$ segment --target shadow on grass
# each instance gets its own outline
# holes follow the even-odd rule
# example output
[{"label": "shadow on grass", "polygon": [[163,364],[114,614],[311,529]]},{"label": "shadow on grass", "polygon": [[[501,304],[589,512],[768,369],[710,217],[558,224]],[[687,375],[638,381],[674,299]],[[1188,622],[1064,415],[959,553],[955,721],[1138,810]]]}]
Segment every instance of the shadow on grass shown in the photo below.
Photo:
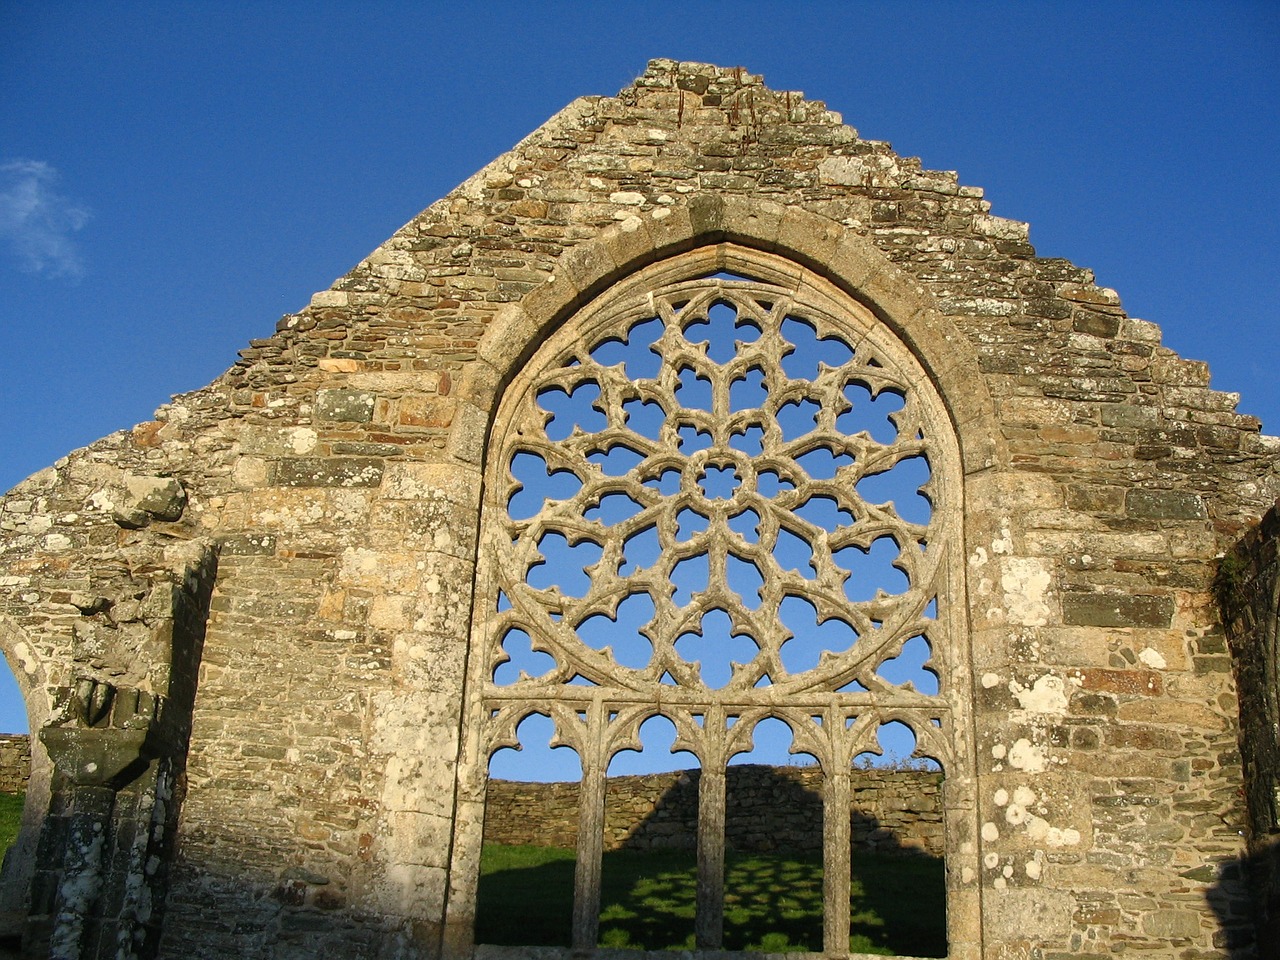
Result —
[{"label": "shadow on grass", "polygon": [[[851,900],[851,950],[864,953],[942,957],[946,955],[944,870],[941,859],[923,856],[905,857],[858,853],[853,866]],[[724,946],[729,950],[816,951],[822,950],[822,868],[820,859],[731,853],[727,857]],[[605,853],[603,865],[600,945],[641,949],[692,949],[697,865],[692,851],[676,849],[647,851],[619,850]],[[478,900],[476,942],[509,945],[569,945],[573,894],[574,855],[572,850],[490,845],[485,848]]]},{"label": "shadow on grass", "polygon": [[575,850],[563,848],[484,844],[476,905],[476,942],[501,945],[570,946],[574,890]]}]

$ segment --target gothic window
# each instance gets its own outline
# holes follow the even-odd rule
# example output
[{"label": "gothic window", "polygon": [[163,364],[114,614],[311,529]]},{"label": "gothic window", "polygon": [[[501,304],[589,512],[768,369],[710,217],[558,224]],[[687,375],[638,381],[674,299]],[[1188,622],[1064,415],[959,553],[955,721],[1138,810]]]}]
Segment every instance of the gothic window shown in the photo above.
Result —
[{"label": "gothic window", "polygon": [[850,792],[855,757],[879,752],[882,727],[904,725],[914,734],[916,755],[934,759],[949,777],[962,766],[964,664],[956,653],[959,462],[950,423],[918,361],[882,321],[814,274],[787,261],[722,245],[684,255],[639,272],[602,295],[547,339],[506,392],[491,441],[477,599],[475,680],[482,723],[477,756],[517,744],[516,727],[534,711],[548,715],[582,762],[573,939],[579,949],[596,945],[605,777],[613,755],[637,747],[640,724],[661,715],[678,731],[673,748],[695,754],[699,765],[697,946],[721,948],[724,892],[725,767],[735,754],[751,749],[753,729],[770,717],[790,727],[793,751],[810,754],[823,769],[825,941],[827,952],[847,953],[849,932]]}]

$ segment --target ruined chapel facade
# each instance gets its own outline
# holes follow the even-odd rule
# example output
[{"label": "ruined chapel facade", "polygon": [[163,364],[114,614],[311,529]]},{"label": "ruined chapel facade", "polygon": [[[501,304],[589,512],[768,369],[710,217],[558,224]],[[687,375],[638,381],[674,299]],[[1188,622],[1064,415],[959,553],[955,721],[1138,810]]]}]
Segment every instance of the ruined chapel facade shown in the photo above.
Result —
[{"label": "ruined chapel facade", "polygon": [[[1024,224],[992,216],[981,192],[859,136],[821,103],[770,89],[742,70],[657,60],[617,97],[584,97],[425,211],[202,390],[174,398],[149,421],[74,452],[0,499],[0,640],[38,730],[24,831],[4,867],[3,906],[23,916],[24,955],[71,957],[470,957],[488,760],[533,712],[549,716],[582,765],[573,943],[594,948],[605,771],[647,718],[663,715],[698,762],[698,947],[722,946],[725,766],[765,718],[781,719],[822,770],[827,954],[847,953],[852,762],[888,723],[903,723],[942,770],[949,956],[960,960],[1109,955],[1119,943],[1148,957],[1211,958],[1253,949],[1247,892],[1235,867],[1246,829],[1236,684],[1213,588],[1218,560],[1277,498],[1277,445],[1209,383],[1205,365],[1177,357],[1084,268],[1035,255]],[[643,656],[627,655],[609,631],[639,613]],[[914,681],[893,672],[909,649],[923,657]]]}]

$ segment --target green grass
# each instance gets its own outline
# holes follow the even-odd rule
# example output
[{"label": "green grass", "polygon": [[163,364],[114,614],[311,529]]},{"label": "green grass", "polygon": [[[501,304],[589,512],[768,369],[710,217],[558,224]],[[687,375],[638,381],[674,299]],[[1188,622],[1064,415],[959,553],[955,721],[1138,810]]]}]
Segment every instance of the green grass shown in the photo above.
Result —
[{"label": "green grass", "polygon": [[[850,950],[860,953],[938,957],[946,955],[945,884],[942,861],[936,858],[887,856],[856,852],[852,878]],[[729,853],[726,866],[724,947],[731,950],[822,951],[822,868],[820,860]],[[621,850],[604,854],[600,924],[600,946],[679,950],[693,949],[696,862],[692,850],[633,851]],[[486,845],[482,858],[476,937],[478,942],[517,945],[569,945],[573,892],[574,852],[568,849]]]},{"label": "green grass", "polygon": [[0,861],[4,854],[16,838],[20,827],[24,801],[24,796],[20,794],[14,794],[0,793]]}]

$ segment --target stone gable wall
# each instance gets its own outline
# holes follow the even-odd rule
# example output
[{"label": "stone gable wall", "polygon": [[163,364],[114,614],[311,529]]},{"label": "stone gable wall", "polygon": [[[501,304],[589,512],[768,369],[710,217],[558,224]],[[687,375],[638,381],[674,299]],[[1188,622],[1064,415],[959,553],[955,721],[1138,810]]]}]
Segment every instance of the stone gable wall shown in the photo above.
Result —
[{"label": "stone gable wall", "polygon": [[[622,275],[694,247],[735,242],[802,264],[863,303],[917,353],[947,406],[963,451],[965,610],[975,698],[960,706],[958,742],[972,745],[971,803],[950,806],[948,854],[961,859],[953,951],[965,959],[1107,952],[1116,943],[1151,957],[1210,957],[1250,936],[1240,887],[1220,870],[1238,856],[1243,823],[1236,687],[1212,588],[1217,558],[1277,497],[1276,443],[1210,384],[1205,365],[1176,356],[1084,268],[1035,255],[1025,224],[994,216],[979,190],[861,137],[823,104],[739,70],[657,60],[618,97],[583,97],[408,224],[337,282],[248,348],[220,379],[159,409],[155,419],[76,451],[0,498],[0,640],[19,670],[35,724],[72,722],[65,691],[90,681],[178,697],[198,681],[175,858],[170,873],[162,956],[450,955],[467,947],[474,866],[455,839],[483,819],[483,768],[463,706],[487,428],[503,390],[550,330]],[[174,656],[173,633],[211,560],[217,565],[200,656]]]}]

